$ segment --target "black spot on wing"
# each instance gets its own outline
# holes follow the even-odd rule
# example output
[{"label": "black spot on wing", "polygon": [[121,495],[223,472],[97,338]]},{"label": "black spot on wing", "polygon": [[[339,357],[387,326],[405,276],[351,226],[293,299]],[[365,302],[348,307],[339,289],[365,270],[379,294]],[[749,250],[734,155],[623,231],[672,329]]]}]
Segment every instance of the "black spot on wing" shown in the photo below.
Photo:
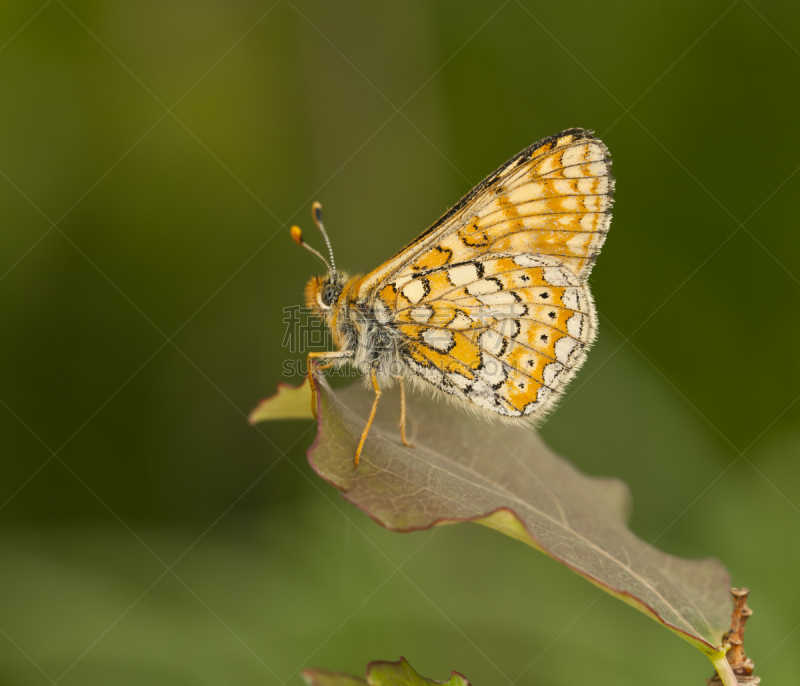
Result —
[{"label": "black spot on wing", "polygon": [[429,280],[426,278],[422,278],[418,280],[421,282],[424,292],[424,293],[420,301],[424,301],[430,293],[431,290]]},{"label": "black spot on wing", "polygon": [[507,352],[508,348],[508,340],[504,337],[503,336],[502,343],[500,349],[495,355],[496,357],[500,358]]}]

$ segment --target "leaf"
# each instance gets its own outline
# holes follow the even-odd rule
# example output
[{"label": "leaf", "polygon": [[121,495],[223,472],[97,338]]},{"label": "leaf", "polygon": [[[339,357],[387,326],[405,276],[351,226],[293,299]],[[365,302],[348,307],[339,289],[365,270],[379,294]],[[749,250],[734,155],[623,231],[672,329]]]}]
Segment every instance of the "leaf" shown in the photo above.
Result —
[{"label": "leaf", "polygon": [[310,686],[378,686],[437,686],[441,684],[448,686],[470,686],[469,682],[461,675],[453,671],[449,680],[445,682],[434,681],[420,676],[402,656],[398,662],[378,661],[372,662],[367,666],[366,679],[359,678],[345,674],[314,669],[303,671],[303,677]]},{"label": "leaf", "polygon": [[286,419],[313,419],[311,407],[311,396],[310,387],[307,380],[299,387],[294,387],[287,384],[279,384],[276,395],[261,401],[249,416],[250,423],[254,424],[262,421]]},{"label": "leaf", "polygon": [[[633,535],[626,524],[632,505],[627,487],[620,480],[586,476],[550,450],[532,429],[502,424],[487,425],[445,403],[414,394],[409,400],[410,436],[416,447],[405,448],[398,439],[399,393],[385,392],[362,454],[359,474],[353,473],[353,456],[374,396],[356,384],[335,392],[320,378],[318,404],[319,421],[317,437],[307,456],[316,473],[342,491],[343,496],[387,529],[408,532],[461,521],[473,521],[495,529],[544,552],[609,593],[651,616],[704,652],[713,661],[723,655],[722,636],[729,624],[731,608],[729,575],[715,559],[686,560],[663,553]],[[307,383],[292,391],[285,389],[259,407],[274,405],[272,415],[283,413],[290,402],[301,407],[310,397]]]}]

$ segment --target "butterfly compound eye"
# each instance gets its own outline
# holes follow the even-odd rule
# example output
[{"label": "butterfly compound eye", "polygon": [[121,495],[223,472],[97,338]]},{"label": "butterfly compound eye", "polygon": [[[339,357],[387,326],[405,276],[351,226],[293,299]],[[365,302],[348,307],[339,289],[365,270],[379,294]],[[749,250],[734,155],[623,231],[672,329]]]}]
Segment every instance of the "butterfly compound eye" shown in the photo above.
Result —
[{"label": "butterfly compound eye", "polygon": [[340,292],[339,288],[333,284],[327,284],[322,289],[320,297],[321,301],[324,306],[329,307],[338,299]]}]

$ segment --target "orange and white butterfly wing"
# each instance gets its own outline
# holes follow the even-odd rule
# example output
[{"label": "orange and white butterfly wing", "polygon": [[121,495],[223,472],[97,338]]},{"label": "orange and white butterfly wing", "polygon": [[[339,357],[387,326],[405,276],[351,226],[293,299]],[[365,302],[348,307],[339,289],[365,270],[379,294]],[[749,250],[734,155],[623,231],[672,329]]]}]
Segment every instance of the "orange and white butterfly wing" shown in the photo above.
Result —
[{"label": "orange and white butterfly wing", "polygon": [[[587,349],[594,338],[596,321],[593,304],[588,290],[578,277],[551,258],[524,254],[504,254],[482,256],[456,266],[436,269],[419,278],[427,282],[428,294],[414,304],[401,289],[393,322],[406,341],[404,356],[410,370],[436,387],[456,397],[505,417],[543,417],[583,361]],[[409,293],[413,297],[417,290],[413,286]]]},{"label": "orange and white butterfly wing", "polygon": [[608,230],[614,183],[606,147],[588,132],[576,129],[553,136],[526,149],[481,183],[435,225],[361,283],[359,299],[372,305],[378,320],[393,324],[404,338],[404,361],[411,371],[435,387],[471,404],[505,417],[542,417],[555,401],[583,361],[596,332],[596,313],[586,281]]},{"label": "orange and white butterfly wing", "polygon": [[487,252],[516,247],[514,252],[559,256],[575,273],[586,276],[604,240],[609,224],[614,182],[607,148],[589,132],[581,129],[571,129],[542,140],[519,153],[480,183],[433,225],[388,261],[366,276],[360,286],[362,300],[368,299],[387,285],[407,275],[448,264],[456,264]]}]

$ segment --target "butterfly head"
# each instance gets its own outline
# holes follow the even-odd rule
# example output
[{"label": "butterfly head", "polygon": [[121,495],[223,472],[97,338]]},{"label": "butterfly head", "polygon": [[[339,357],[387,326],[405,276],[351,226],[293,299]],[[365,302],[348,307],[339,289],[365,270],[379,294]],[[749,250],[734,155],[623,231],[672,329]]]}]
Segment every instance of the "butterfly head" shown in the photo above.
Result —
[{"label": "butterfly head", "polygon": [[305,298],[306,306],[311,309],[317,314],[324,315],[335,309],[341,295],[344,285],[345,278],[341,274],[335,273],[329,273],[325,276],[316,276],[311,278],[306,285],[305,290]]},{"label": "butterfly head", "polygon": [[320,253],[305,242],[300,228],[296,226],[291,226],[291,235],[294,241],[316,256],[327,268],[329,273],[324,277],[314,277],[310,279],[305,288],[305,297],[306,305],[316,313],[324,316],[329,313],[335,308],[343,289],[346,277],[336,271],[334,259],[330,241],[322,223],[321,214],[321,205],[316,201],[312,206],[312,215],[327,245],[330,258],[330,263]]}]

